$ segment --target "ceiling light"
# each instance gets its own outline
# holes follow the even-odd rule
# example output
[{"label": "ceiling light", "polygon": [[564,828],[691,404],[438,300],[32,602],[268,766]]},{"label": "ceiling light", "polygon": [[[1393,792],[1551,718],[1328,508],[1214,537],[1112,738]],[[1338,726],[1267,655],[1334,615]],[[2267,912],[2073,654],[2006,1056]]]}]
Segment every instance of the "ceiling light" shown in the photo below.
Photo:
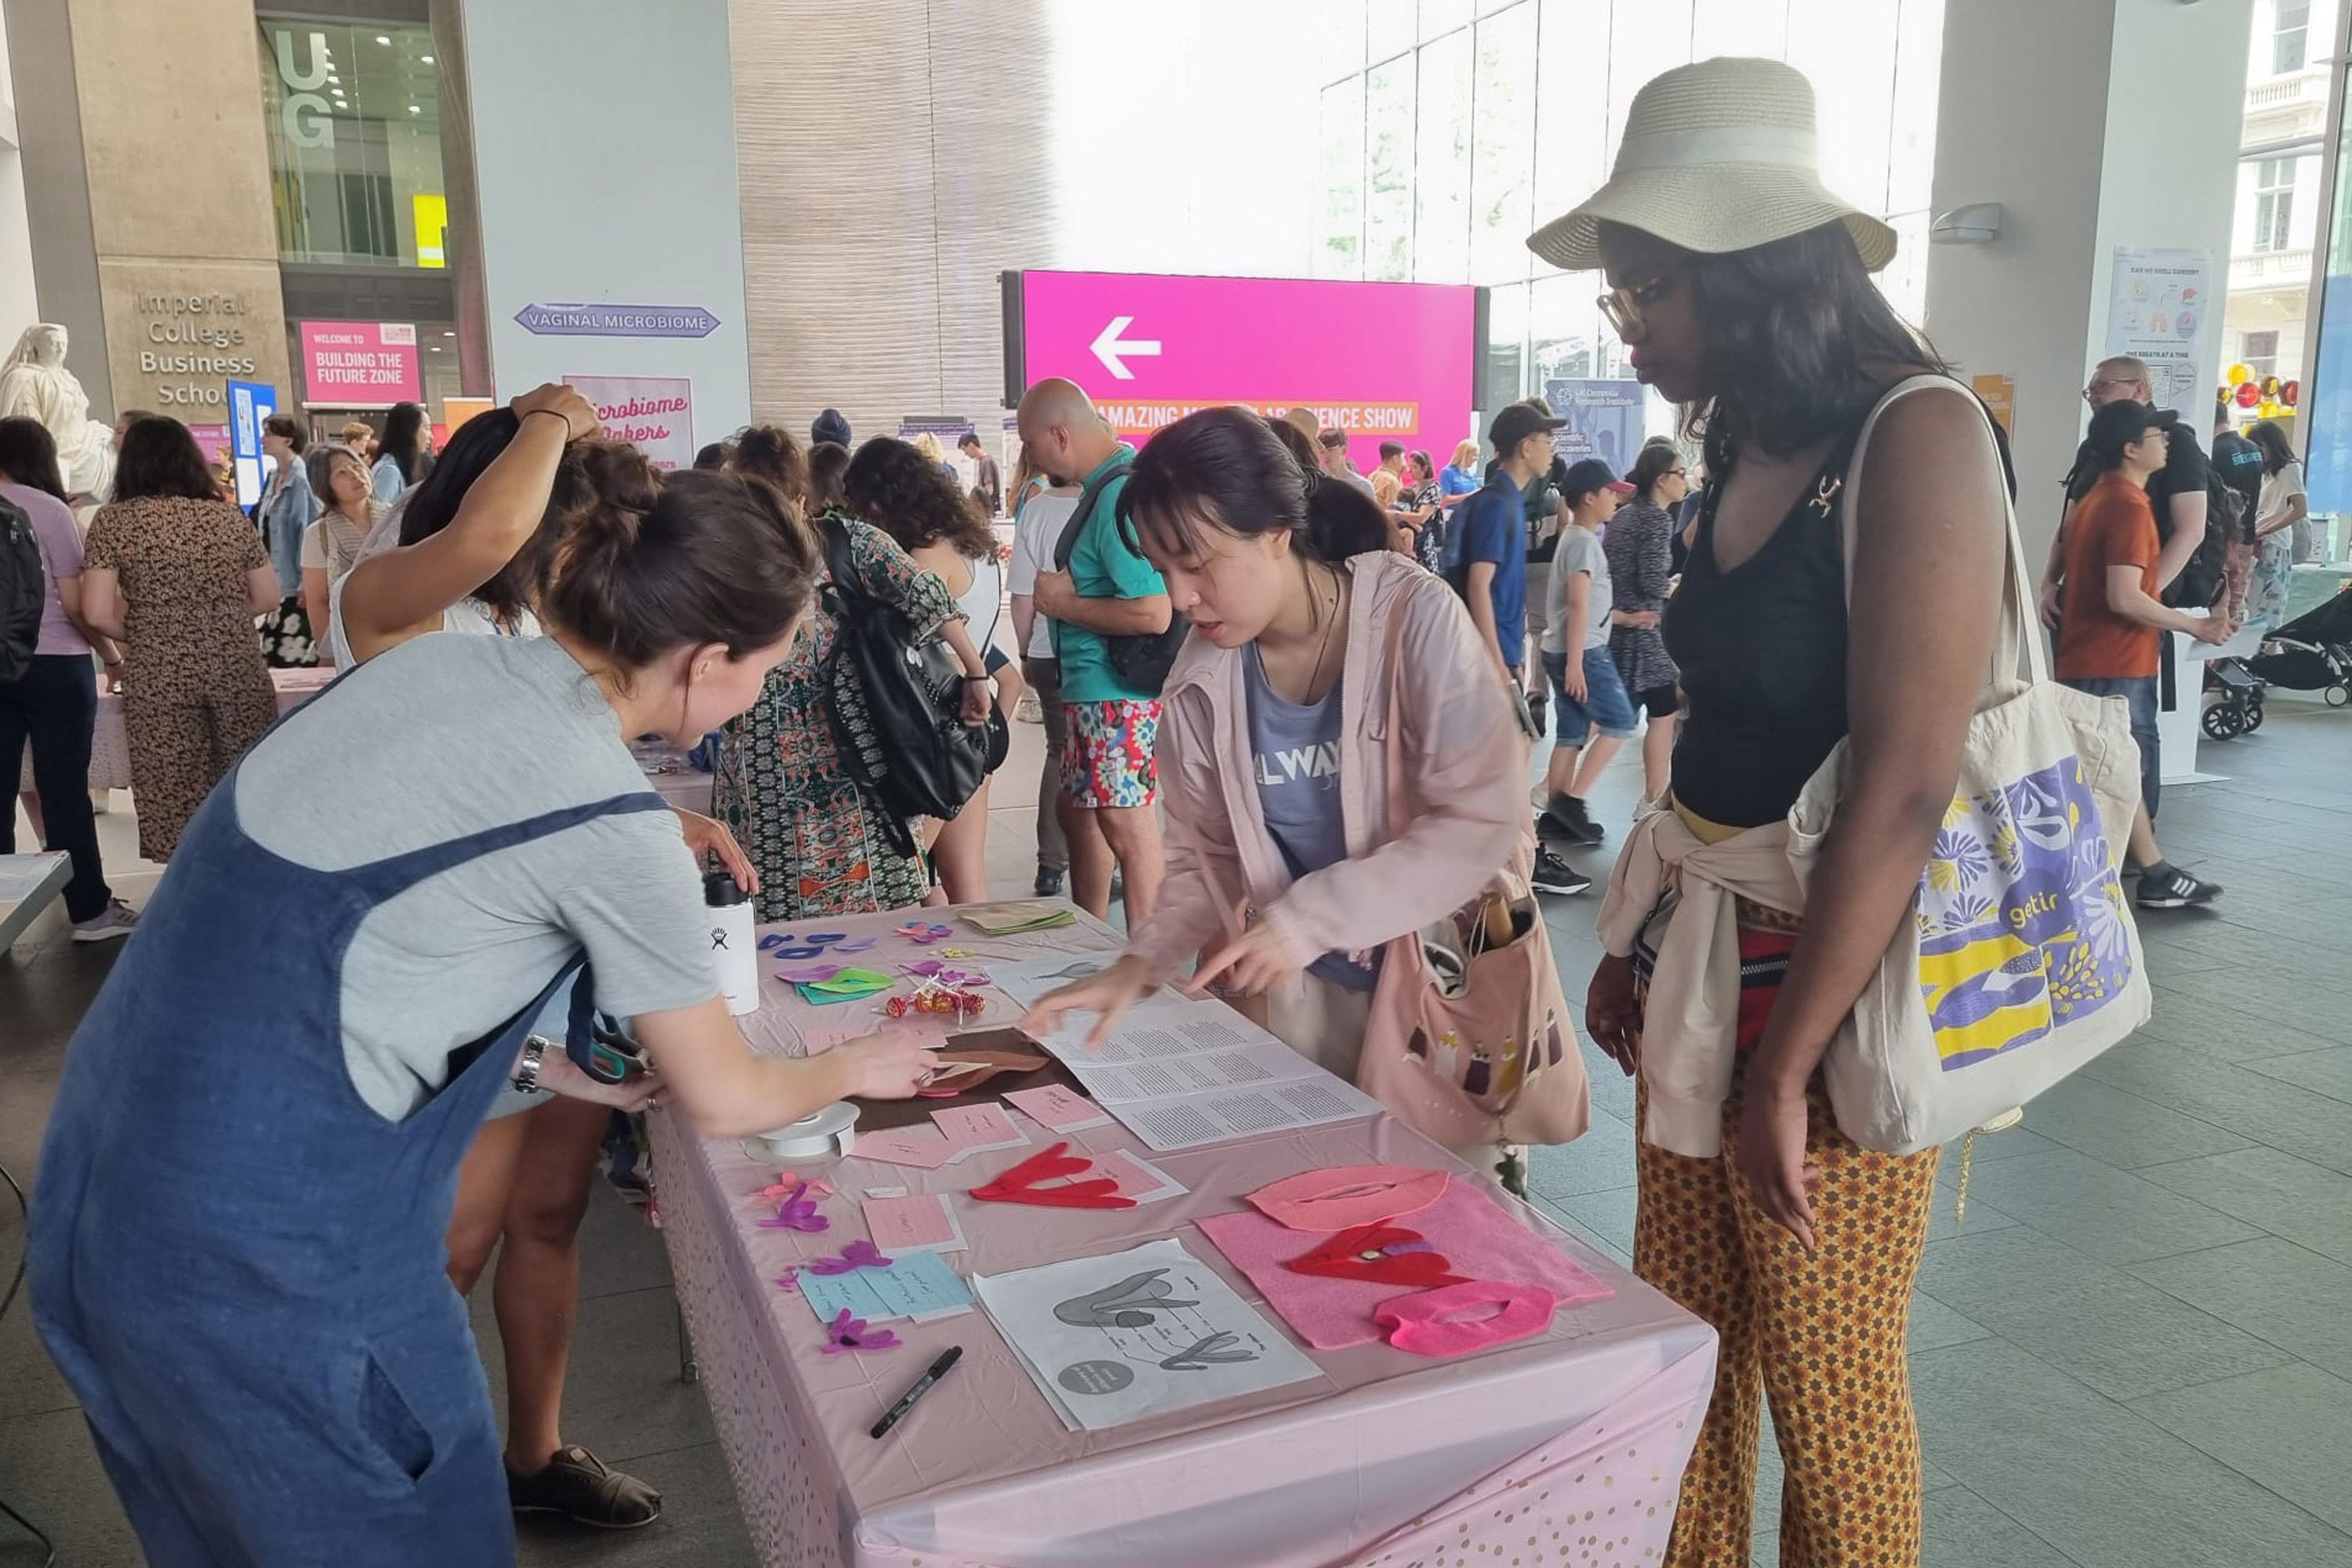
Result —
[{"label": "ceiling light", "polygon": [[379,45],[389,46],[391,42],[390,37],[383,35],[377,35],[375,40]]},{"label": "ceiling light", "polygon": [[420,57],[421,63],[427,65],[431,65],[435,62],[432,55],[425,55]]},{"label": "ceiling light", "polygon": [[428,345],[429,352],[443,352],[440,345],[436,344],[434,345]]},{"label": "ceiling light", "polygon": [[421,106],[414,104],[408,105],[408,112],[412,114],[421,114]]},{"label": "ceiling light", "polygon": [[331,72],[326,79],[331,83],[340,83],[340,76]]}]

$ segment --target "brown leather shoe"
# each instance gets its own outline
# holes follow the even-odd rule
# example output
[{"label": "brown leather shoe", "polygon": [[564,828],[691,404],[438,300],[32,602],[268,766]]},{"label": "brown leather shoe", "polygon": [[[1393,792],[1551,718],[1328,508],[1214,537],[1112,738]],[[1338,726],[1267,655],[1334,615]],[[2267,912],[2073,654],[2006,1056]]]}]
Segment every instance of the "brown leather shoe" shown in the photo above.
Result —
[{"label": "brown leather shoe", "polygon": [[556,1513],[590,1527],[612,1530],[632,1530],[654,1522],[661,1513],[661,1493],[635,1478],[612,1470],[589,1451],[573,1444],[559,1449],[546,1467],[529,1477],[507,1470],[511,1508],[517,1512]]}]

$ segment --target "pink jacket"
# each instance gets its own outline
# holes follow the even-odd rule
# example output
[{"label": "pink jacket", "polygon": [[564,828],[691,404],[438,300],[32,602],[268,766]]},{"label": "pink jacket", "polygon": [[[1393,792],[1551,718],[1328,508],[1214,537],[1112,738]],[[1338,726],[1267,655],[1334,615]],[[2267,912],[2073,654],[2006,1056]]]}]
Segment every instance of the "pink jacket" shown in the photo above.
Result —
[{"label": "pink jacket", "polygon": [[[1160,905],[1129,943],[1162,980],[1177,975],[1220,930],[1238,935],[1244,903],[1283,936],[1301,966],[1329,951],[1360,955],[1452,912],[1484,888],[1529,830],[1526,742],[1469,615],[1449,585],[1401,553],[1361,553],[1347,563],[1355,582],[1345,640],[1339,777],[1348,858],[1294,880],[1264,821],[1250,754],[1244,655],[1195,637],[1185,643],[1168,681],[1158,743],[1159,780],[1165,805],[1168,873]],[[1389,833],[1389,746],[1401,743],[1412,820],[1401,834]],[[1402,736],[1389,735],[1391,683],[1404,680]],[[1390,654],[1402,618],[1402,669]]]}]

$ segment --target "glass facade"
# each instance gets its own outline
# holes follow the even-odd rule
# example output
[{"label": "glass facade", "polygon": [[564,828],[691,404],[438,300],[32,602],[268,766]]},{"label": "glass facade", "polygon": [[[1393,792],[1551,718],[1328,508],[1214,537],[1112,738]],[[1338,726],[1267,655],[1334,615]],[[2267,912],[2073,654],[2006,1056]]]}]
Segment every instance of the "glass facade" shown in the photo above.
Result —
[{"label": "glass facade", "polygon": [[[1879,283],[1909,320],[1922,312],[1944,0],[1378,0],[1325,9],[1315,273],[1325,278],[1482,283],[1492,289],[1486,352],[1490,389],[1537,394],[1547,379],[1624,375],[1623,350],[1598,317],[1599,277],[1559,273],[1525,248],[1526,236],[1603,183],[1635,91],[1655,73],[1692,60],[1735,53],[1783,59],[1806,72],[1818,94],[1824,180],[1834,192],[1895,224],[1904,250]],[[1666,427],[1665,410],[1653,408],[1652,428]]]},{"label": "glass facade", "polygon": [[258,17],[258,40],[268,139],[280,256],[285,262],[426,268],[445,266],[443,227],[446,218],[436,79],[430,32],[422,26],[266,16]]}]

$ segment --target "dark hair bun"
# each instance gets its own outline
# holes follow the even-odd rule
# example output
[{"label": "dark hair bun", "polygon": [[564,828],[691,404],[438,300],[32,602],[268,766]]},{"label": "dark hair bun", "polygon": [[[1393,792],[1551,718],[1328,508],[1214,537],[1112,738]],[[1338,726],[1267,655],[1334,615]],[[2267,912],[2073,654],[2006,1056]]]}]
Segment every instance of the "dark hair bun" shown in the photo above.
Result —
[{"label": "dark hair bun", "polygon": [[600,444],[601,451],[584,455],[580,472],[596,489],[572,519],[561,544],[542,607],[546,618],[627,669],[642,668],[677,648],[717,644],[736,658],[781,640],[806,605],[817,560],[809,538],[774,486],[742,475],[688,470],[658,478],[635,448]]}]

